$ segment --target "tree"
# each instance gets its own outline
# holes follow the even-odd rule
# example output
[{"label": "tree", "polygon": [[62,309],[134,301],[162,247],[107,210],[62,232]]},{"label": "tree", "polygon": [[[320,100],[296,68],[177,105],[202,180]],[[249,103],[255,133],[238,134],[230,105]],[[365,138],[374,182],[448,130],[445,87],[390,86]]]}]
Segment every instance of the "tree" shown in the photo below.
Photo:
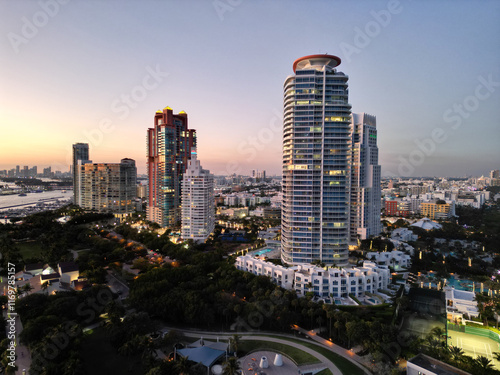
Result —
[{"label": "tree", "polygon": [[231,350],[235,353],[237,353],[241,337],[240,335],[234,334],[229,340],[230,350]]},{"label": "tree", "polygon": [[446,335],[445,330],[444,330],[440,327],[434,327],[430,332],[432,336],[440,340],[442,340]]},{"label": "tree", "polygon": [[188,357],[186,357],[178,356],[176,363],[176,368],[180,373],[180,375],[188,375],[191,365],[189,360]]},{"label": "tree", "polygon": [[479,371],[475,373],[478,375],[489,374],[494,367],[490,360],[486,357],[482,356],[478,356],[474,361],[474,367]]},{"label": "tree", "polygon": [[223,375],[234,375],[238,373],[238,372],[241,368],[241,366],[236,357],[229,357],[223,364]]},{"label": "tree", "polygon": [[451,345],[448,349],[452,358],[453,361],[457,362],[461,362],[465,354],[462,348]]}]

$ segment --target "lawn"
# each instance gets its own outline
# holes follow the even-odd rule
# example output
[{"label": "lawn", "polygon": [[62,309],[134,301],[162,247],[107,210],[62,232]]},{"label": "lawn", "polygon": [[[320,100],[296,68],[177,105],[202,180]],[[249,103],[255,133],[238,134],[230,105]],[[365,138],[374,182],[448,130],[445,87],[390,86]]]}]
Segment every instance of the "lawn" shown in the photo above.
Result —
[{"label": "lawn", "polygon": [[325,369],[321,371],[316,374],[317,375],[332,375],[332,373],[329,369]]},{"label": "lawn", "polygon": [[358,367],[343,357],[337,354],[318,344],[313,343],[295,339],[279,336],[267,336],[269,337],[273,337],[281,339],[298,343],[312,349],[321,354],[327,358],[335,364],[343,374],[348,375],[364,375],[364,372]]},{"label": "lawn", "polygon": [[30,242],[22,242],[16,243],[16,247],[19,249],[20,253],[25,260],[31,258],[37,258],[41,259],[41,256],[43,252],[43,250],[41,246],[38,242],[32,241],[28,241]]},{"label": "lawn", "polygon": [[299,341],[305,346],[310,348],[325,356],[336,365],[343,374],[348,375],[364,375],[364,372],[360,368],[353,364],[348,360],[341,356],[321,346],[311,343]]},{"label": "lawn", "polygon": [[245,354],[254,350],[266,350],[275,351],[279,352],[284,353],[294,360],[297,365],[301,365],[314,363],[318,363],[320,361],[318,359],[310,354],[288,345],[273,342],[269,341],[247,340],[243,340],[239,343],[238,350],[244,352]]},{"label": "lawn", "polygon": [[143,374],[140,357],[126,357],[118,355],[115,348],[111,344],[104,328],[99,328],[92,331],[90,335],[86,336],[82,344],[81,351],[81,357],[87,374],[97,375],[120,374]]}]

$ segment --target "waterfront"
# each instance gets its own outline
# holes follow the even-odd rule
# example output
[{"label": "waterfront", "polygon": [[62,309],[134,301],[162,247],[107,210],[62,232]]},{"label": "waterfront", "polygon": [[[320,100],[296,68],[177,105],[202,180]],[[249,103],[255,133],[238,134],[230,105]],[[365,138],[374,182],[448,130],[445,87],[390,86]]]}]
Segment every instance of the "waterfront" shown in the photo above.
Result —
[{"label": "waterfront", "polygon": [[0,212],[3,218],[28,215],[34,213],[52,209],[55,209],[71,202],[73,194],[71,190],[68,191],[58,190],[46,191],[38,193],[29,193],[25,196],[13,195],[4,195],[0,196]]}]

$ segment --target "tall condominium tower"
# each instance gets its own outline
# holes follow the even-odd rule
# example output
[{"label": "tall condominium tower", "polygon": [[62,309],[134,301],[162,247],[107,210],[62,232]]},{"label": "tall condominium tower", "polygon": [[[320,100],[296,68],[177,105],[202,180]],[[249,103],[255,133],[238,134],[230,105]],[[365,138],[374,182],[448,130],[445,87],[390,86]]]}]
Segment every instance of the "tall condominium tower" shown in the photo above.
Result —
[{"label": "tall condominium tower", "polygon": [[180,225],[181,215],[180,211],[181,197],[181,181],[191,155],[191,149],[196,147],[196,134],[194,129],[188,129],[188,121],[187,114],[183,111],[175,115],[169,106],[161,110],[157,111],[154,118],[154,127],[148,129],[147,138],[147,162],[149,182],[148,187],[148,201],[147,216],[148,220],[158,223],[161,227]]},{"label": "tall condominium tower", "polygon": [[350,181],[351,141],[350,133],[351,107],[348,101],[348,77],[335,69],[341,62],[339,57],[328,55],[312,55],[297,59],[293,64],[294,75],[287,77],[284,84],[283,184],[282,231],[282,260],[288,264],[307,263],[318,261],[331,265],[344,266],[348,263]]},{"label": "tall condominium tower", "polygon": [[204,242],[213,231],[215,223],[214,178],[209,171],[202,168],[194,149],[191,153],[191,158],[182,180],[182,220],[181,235],[184,240],[191,239],[197,242]]},{"label": "tall condominium tower", "polygon": [[82,208],[99,212],[108,212],[116,214],[131,214],[134,210],[134,199],[136,196],[136,177],[137,173],[136,169],[135,160],[126,158],[119,163],[93,163],[90,161],[79,161],[78,166],[76,168],[78,184],[78,193],[77,202]]},{"label": "tall condominium tower", "polygon": [[77,175],[78,165],[78,161],[89,161],[89,145],[86,143],[77,143],[73,145],[73,162],[72,166],[73,178],[73,185],[74,201],[73,199],[74,204],[78,204],[78,196],[79,188]]},{"label": "tall condominium tower", "polygon": [[378,235],[382,231],[380,218],[381,206],[381,168],[378,162],[377,131],[376,126],[376,117],[363,113],[361,114],[353,114],[351,123],[352,141],[351,186],[351,242],[356,243],[358,239],[366,239],[372,236]]}]

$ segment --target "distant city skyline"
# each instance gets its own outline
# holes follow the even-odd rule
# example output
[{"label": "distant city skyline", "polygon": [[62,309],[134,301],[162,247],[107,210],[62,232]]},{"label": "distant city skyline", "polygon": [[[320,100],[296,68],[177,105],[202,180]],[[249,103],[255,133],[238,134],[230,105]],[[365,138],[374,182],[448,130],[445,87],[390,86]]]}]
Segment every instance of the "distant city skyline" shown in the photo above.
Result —
[{"label": "distant city skyline", "polygon": [[251,175],[252,170],[266,170],[268,175],[280,175],[282,160],[283,81],[294,72],[290,62],[304,55],[326,53],[342,58],[342,71],[349,76],[350,100],[353,112],[364,112],[377,116],[378,143],[382,176],[485,176],[500,165],[500,48],[500,1],[444,1],[316,1],[314,7],[307,1],[265,1],[217,2],[165,2],[149,1],[97,2],[46,0],[38,2],[20,0],[0,2],[2,16],[0,49],[2,53],[0,94],[2,134],[0,152],[0,170],[27,165],[67,172],[72,162],[72,143],[88,143],[95,163],[117,163],[125,157],[136,160],[139,175],[146,173],[145,133],[153,122],[155,111],[168,106],[188,114],[191,128],[196,129],[198,138],[197,152],[204,166],[216,175],[233,173]]}]

